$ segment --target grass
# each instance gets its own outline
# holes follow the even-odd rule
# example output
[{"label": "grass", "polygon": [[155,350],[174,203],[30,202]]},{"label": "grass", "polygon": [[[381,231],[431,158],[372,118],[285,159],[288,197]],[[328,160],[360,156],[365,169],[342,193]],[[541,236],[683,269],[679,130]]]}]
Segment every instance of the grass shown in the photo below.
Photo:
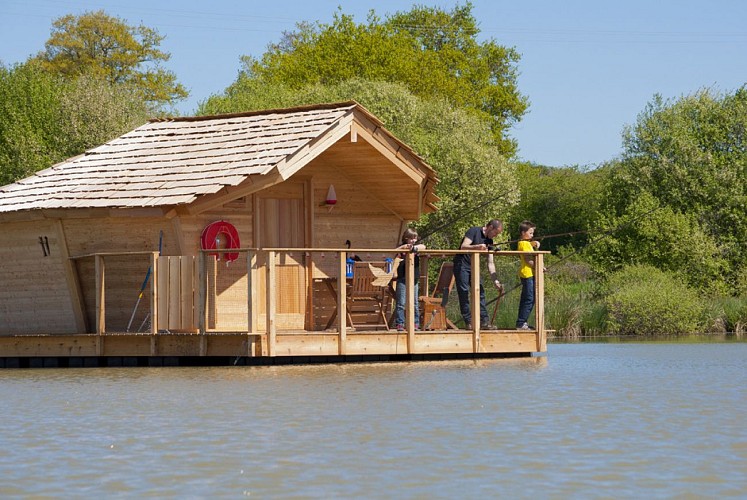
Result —
[{"label": "grass", "polygon": [[[566,340],[575,340],[586,337],[613,337],[619,334],[611,326],[604,298],[610,293],[602,281],[584,272],[584,278],[574,281],[572,276],[548,275],[546,279],[545,302],[545,324],[548,329],[555,330],[554,338]],[[699,324],[699,333],[712,335],[731,335],[742,337],[747,334],[747,296],[731,297],[701,297],[703,314]],[[485,287],[488,313],[491,319],[495,311],[494,324],[502,329],[514,329],[517,315],[519,298],[521,290],[518,278],[504,275],[503,281],[507,295],[501,298],[496,313],[495,302],[497,291],[487,282]],[[447,308],[447,314],[457,326],[463,327],[456,290],[453,290]],[[633,334],[644,337],[651,336],[656,332],[646,331],[638,331]],[[644,321],[642,329],[646,329]]]}]

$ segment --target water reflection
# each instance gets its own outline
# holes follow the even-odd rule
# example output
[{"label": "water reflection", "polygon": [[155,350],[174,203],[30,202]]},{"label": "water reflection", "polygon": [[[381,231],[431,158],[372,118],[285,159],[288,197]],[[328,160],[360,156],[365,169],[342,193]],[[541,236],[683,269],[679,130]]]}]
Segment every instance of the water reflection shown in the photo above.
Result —
[{"label": "water reflection", "polygon": [[0,396],[4,402],[0,467],[0,496],[149,495],[153,496],[390,497],[600,497],[747,496],[747,438],[742,417],[747,410],[744,361],[747,343],[624,343],[608,344],[551,344],[548,357],[395,363],[251,367],[4,370],[0,374]]}]

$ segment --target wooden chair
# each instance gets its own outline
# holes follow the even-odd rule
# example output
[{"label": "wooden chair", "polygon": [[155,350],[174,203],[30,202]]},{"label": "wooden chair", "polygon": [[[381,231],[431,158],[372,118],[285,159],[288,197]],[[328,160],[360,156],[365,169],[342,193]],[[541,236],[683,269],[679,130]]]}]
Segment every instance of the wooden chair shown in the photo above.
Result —
[{"label": "wooden chair", "polygon": [[353,275],[347,292],[347,316],[350,326],[355,329],[364,326],[377,328],[382,326],[388,330],[389,326],[386,316],[386,288],[391,280],[392,272],[386,272],[386,262],[354,262],[353,267]]},{"label": "wooden chair", "polygon": [[456,329],[454,323],[449,320],[446,315],[446,306],[448,302],[450,293],[454,285],[453,262],[449,261],[442,263],[436,283],[430,295],[419,297],[422,305],[423,319],[420,326],[424,330],[445,330],[449,328]]}]

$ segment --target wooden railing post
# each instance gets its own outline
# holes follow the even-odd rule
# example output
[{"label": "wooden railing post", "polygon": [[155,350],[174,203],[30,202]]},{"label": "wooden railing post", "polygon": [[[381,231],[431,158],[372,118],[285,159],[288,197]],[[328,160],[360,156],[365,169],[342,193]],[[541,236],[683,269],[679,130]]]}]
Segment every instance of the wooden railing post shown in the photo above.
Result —
[{"label": "wooden railing post", "polygon": [[197,323],[199,333],[204,334],[206,333],[206,317],[207,309],[206,305],[207,299],[207,285],[206,260],[205,253],[201,251],[198,251],[198,271],[197,302],[196,306],[197,312]]},{"label": "wooden railing post", "polygon": [[276,288],[275,277],[276,273],[275,264],[275,251],[267,251],[266,295],[266,329],[268,348],[268,356],[272,357],[276,355],[276,326],[275,322],[276,302]]},{"label": "wooden railing post", "polygon": [[150,256],[152,273],[151,278],[151,329],[150,333],[154,334],[158,333],[158,317],[159,319],[158,310],[158,260],[159,252],[153,252]]},{"label": "wooden railing post", "polygon": [[247,252],[247,297],[248,327],[247,329],[249,333],[256,333],[258,320],[258,307],[256,307],[257,295],[255,288],[257,284],[256,282],[257,278],[257,253],[251,250]]},{"label": "wooden railing post", "polygon": [[105,331],[105,263],[103,255],[94,255],[95,265],[96,297],[96,333],[101,336]]},{"label": "wooden railing post", "polygon": [[414,271],[415,253],[407,253],[405,260],[406,294],[405,304],[406,316],[407,344],[407,350],[408,354],[413,354],[415,349],[415,332],[414,301],[416,300],[414,292]]},{"label": "wooden railing post", "polygon": [[535,278],[535,323],[537,331],[537,352],[546,352],[547,348],[546,341],[546,336],[544,312],[544,269],[543,254],[538,253],[535,257],[535,268],[534,272]]},{"label": "wooden railing post", "polygon": [[347,252],[342,251],[339,255],[338,284],[337,296],[338,310],[338,317],[337,317],[339,337],[339,342],[338,351],[340,355],[346,355],[346,335],[347,313],[347,293],[346,276]]},{"label": "wooden railing post", "polygon": [[471,253],[471,287],[470,302],[472,323],[473,341],[473,353],[479,352],[480,344],[480,328],[481,316],[480,293],[480,253]]}]

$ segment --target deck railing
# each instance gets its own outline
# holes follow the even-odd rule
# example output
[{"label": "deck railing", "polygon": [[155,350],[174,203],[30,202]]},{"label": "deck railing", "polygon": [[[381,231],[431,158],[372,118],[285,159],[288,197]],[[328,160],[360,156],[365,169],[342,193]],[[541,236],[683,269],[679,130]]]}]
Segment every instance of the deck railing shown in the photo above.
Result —
[{"label": "deck railing", "polygon": [[[190,257],[159,257],[158,252],[111,252],[72,257],[74,261],[93,257],[95,290],[95,334],[122,332],[122,327],[108,329],[106,305],[107,276],[106,261],[111,258],[135,258],[149,261],[149,282],[143,291],[143,312],[150,317],[149,334],[175,330],[201,334],[231,332],[262,336],[268,355],[273,356],[278,333],[313,333],[339,336],[340,354],[345,354],[346,337],[352,331],[348,324],[349,301],[347,281],[349,276],[348,257],[354,255],[366,261],[383,261],[396,255],[394,249],[287,248],[240,248],[230,250],[241,257],[223,269],[223,263],[215,260],[215,251],[199,251],[195,265],[174,265],[170,258],[194,259]],[[476,318],[479,314],[479,295],[481,260],[489,253],[484,251],[426,250],[417,254],[426,260],[439,258],[452,259],[455,254],[469,254],[472,274],[471,309]],[[415,332],[415,275],[415,253],[405,255],[406,291],[405,324],[408,352],[414,352]],[[548,252],[532,252],[535,263],[535,324],[540,339],[545,339],[543,255]],[[481,331],[479,321],[473,321],[471,331],[474,352],[479,352]],[[509,251],[492,252],[494,258],[517,258],[523,252]],[[427,271],[419,295],[427,295],[429,287]],[[356,328],[355,332],[381,333],[380,328],[362,329]],[[230,311],[231,322],[221,322],[226,310]],[[288,309],[290,303],[298,305],[297,310]],[[329,300],[332,291],[335,295],[333,305]],[[170,270],[160,269],[168,261]],[[544,344],[544,340],[538,341],[538,351]],[[326,306],[319,306],[324,300],[328,302]],[[336,316],[332,319],[331,315],[336,309]]]}]

